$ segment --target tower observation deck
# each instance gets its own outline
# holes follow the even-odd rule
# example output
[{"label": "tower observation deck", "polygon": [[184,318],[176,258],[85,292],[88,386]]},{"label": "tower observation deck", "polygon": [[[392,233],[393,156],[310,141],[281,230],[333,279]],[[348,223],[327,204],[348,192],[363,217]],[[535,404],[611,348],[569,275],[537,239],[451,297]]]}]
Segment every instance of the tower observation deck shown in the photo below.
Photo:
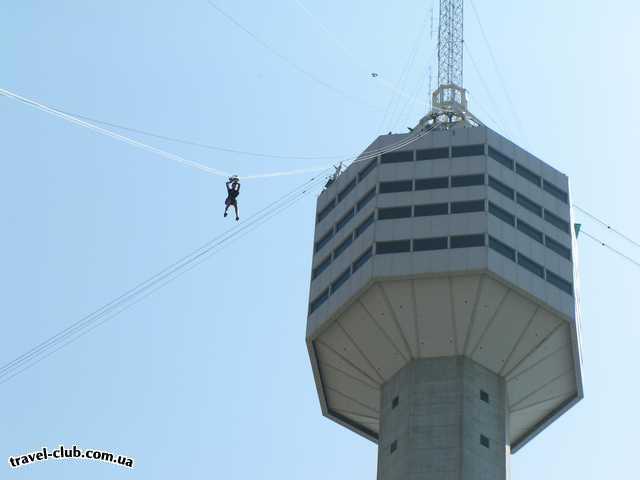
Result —
[{"label": "tower observation deck", "polygon": [[[469,468],[470,472],[491,472],[491,477],[473,473],[448,478],[505,478],[509,451],[516,451],[582,397],[576,245],[571,219],[569,190],[567,177],[488,128],[464,126],[432,131],[408,146],[350,166],[318,198],[307,332],[307,344],[323,415],[379,444],[379,479],[413,478],[404,475]],[[379,136],[364,153],[397,143],[412,134]]]},{"label": "tower observation deck", "polygon": [[[306,341],[323,415],[378,444],[378,480],[426,479],[497,480],[509,478],[509,457],[582,398],[578,265],[568,177],[476,120],[466,109],[464,89],[452,82],[440,86],[433,95],[443,95],[412,133],[381,135],[318,196],[307,324]],[[463,0],[441,0],[449,9]]]}]

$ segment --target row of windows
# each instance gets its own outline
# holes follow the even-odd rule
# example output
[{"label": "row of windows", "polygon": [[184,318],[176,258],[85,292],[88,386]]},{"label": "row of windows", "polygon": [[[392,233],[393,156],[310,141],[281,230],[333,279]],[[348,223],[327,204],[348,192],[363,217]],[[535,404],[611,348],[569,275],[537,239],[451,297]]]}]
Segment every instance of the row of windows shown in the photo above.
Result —
[{"label": "row of windows", "polygon": [[542,218],[552,225],[564,232],[570,235],[570,224],[566,221],[544,208],[540,205],[527,197],[523,195],[491,176],[488,176],[488,185],[495,190],[537,216]]},{"label": "row of windows", "polygon": [[485,211],[485,199],[451,202],[434,203],[411,206],[406,206],[377,208],[378,220],[397,219],[404,218],[430,216],[454,214],[480,212]]},{"label": "row of windows", "polygon": [[533,260],[524,255],[508,245],[489,235],[489,248],[495,251],[539,277],[546,280],[551,284],[568,294],[573,296],[573,284],[560,276],[552,272]]},{"label": "row of windows", "polygon": [[338,233],[355,217],[357,213],[364,209],[369,202],[375,197],[376,192],[376,188],[375,186],[366,193],[358,201],[355,206],[346,212],[338,221],[335,226],[331,227],[328,232],[323,235],[315,244],[314,252],[317,253]]},{"label": "row of windows", "polygon": [[356,239],[363,234],[366,230],[374,221],[374,213],[372,213],[361,223],[340,242],[333,251],[314,268],[312,274],[312,281],[316,278],[324,271],[328,268],[330,264],[338,258],[353,242]]},{"label": "row of windows", "polygon": [[465,175],[437,177],[410,180],[404,180],[380,182],[379,191],[380,194],[391,193],[437,189],[442,189],[452,187],[462,187],[480,185],[485,185],[485,174],[473,174],[471,175]]},{"label": "row of windows", "polygon": [[460,235],[448,237],[437,237],[413,239],[376,242],[376,255],[398,253],[403,253],[423,251],[431,251],[438,250],[475,247],[480,247],[485,245],[485,234],[474,234],[472,235]]},{"label": "row of windows", "polygon": [[568,204],[568,194],[563,190],[530,170],[492,147],[488,145],[488,156],[497,161],[497,162],[511,170],[513,170],[519,175],[537,186],[561,201]]},{"label": "row of windows", "polygon": [[[447,147],[443,147],[415,150],[415,160],[418,161],[471,156],[480,156],[485,154],[484,144],[478,144],[476,145],[470,145]],[[409,151],[395,151],[382,154],[381,159],[381,164],[412,162],[414,161],[414,150]]]},{"label": "row of windows", "polygon": [[539,230],[518,218],[508,211],[489,201],[488,208],[489,213],[495,216],[504,222],[515,228],[536,241],[544,245],[551,250],[570,261],[572,260],[571,253],[571,249],[547,235],[544,234]]},{"label": "row of windows", "polygon": [[374,158],[359,172],[357,176],[353,179],[337,193],[337,197],[332,199],[323,209],[318,212],[316,224],[320,222],[335,208],[335,206],[346,198],[351,191],[377,166],[377,158]]},{"label": "row of windows", "polygon": [[325,302],[333,294],[360,268],[373,256],[373,247],[370,246],[346,269],[320,294],[309,304],[309,315],[310,315]]}]

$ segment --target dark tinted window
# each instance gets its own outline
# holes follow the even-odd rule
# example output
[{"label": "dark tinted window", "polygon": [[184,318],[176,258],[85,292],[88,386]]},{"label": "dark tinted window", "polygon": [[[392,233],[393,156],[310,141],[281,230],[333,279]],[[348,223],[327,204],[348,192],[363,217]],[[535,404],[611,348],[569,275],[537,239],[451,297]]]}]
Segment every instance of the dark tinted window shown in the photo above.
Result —
[{"label": "dark tinted window", "polygon": [[516,251],[504,243],[498,240],[493,237],[489,236],[489,247],[512,261],[516,261]]},{"label": "dark tinted window", "polygon": [[474,145],[456,146],[452,147],[452,157],[460,157],[480,155],[484,155],[484,144]]},{"label": "dark tinted window", "polygon": [[558,242],[551,238],[547,235],[545,238],[545,243],[548,248],[553,251],[567,259],[571,261],[571,249]]},{"label": "dark tinted window", "polygon": [[449,208],[448,203],[437,203],[433,204],[416,205],[414,208],[414,215],[417,217],[426,216],[443,215],[447,215],[449,212]]},{"label": "dark tinted window", "polygon": [[570,295],[573,295],[573,288],[572,283],[568,281],[548,270],[546,272],[546,278],[548,282]]},{"label": "dark tinted window", "polygon": [[376,254],[386,254],[395,253],[410,252],[411,242],[410,240],[400,240],[398,241],[394,241],[376,242]]},{"label": "dark tinted window", "polygon": [[413,161],[413,151],[393,151],[395,152],[390,152],[382,154],[381,159],[381,164],[393,163],[408,162]]},{"label": "dark tinted window", "polygon": [[348,194],[352,191],[356,184],[356,180],[355,178],[351,181],[339,192],[338,197],[338,202],[342,201]]},{"label": "dark tinted window", "polygon": [[381,182],[380,184],[379,191],[381,194],[386,193],[404,192],[413,190],[413,180],[402,180],[400,181],[395,181]]},{"label": "dark tinted window", "polygon": [[450,248],[457,248],[476,247],[485,245],[485,234],[477,234],[473,235],[450,236]]},{"label": "dark tinted window", "polygon": [[514,161],[506,155],[503,154],[490,146],[488,148],[488,155],[495,160],[504,166],[512,170],[514,169]]},{"label": "dark tinted window", "polygon": [[317,215],[317,222],[321,221],[332,211],[336,204],[334,199],[332,199],[330,203],[321,210],[320,211]]},{"label": "dark tinted window", "polygon": [[322,304],[328,299],[329,295],[329,290],[328,288],[324,291],[310,303],[309,308],[309,314],[311,314]]},{"label": "dark tinted window", "polygon": [[390,448],[390,453],[393,453],[397,448],[397,441],[395,440],[391,443]]},{"label": "dark tinted window", "polygon": [[354,273],[371,258],[372,254],[372,247],[369,247],[363,254],[359,256],[353,264],[353,273]]},{"label": "dark tinted window", "polygon": [[485,200],[474,200],[470,201],[451,202],[451,213],[453,214],[462,213],[479,212],[485,210]]},{"label": "dark tinted window", "polygon": [[358,201],[357,206],[357,210],[360,211],[375,197],[376,193],[376,187],[374,187],[370,190]]},{"label": "dark tinted window", "polygon": [[377,158],[375,158],[370,162],[368,163],[358,175],[358,179],[359,183],[361,181],[376,167],[377,163]]},{"label": "dark tinted window", "polygon": [[514,190],[510,187],[494,178],[494,177],[489,176],[489,183],[488,181],[489,186],[512,200],[514,199]]},{"label": "dark tinted window", "polygon": [[312,279],[314,279],[318,276],[325,270],[326,270],[331,263],[331,256],[329,255],[319,264],[313,269]]},{"label": "dark tinted window", "polygon": [[542,207],[525,196],[517,192],[516,199],[517,197],[517,203],[538,216],[542,217]]},{"label": "dark tinted window", "polygon": [[544,216],[545,220],[559,229],[566,233],[570,233],[570,226],[568,222],[546,210],[545,209]]},{"label": "dark tinted window", "polygon": [[374,213],[372,213],[356,228],[355,233],[355,237],[357,238],[373,223],[374,219]]},{"label": "dark tinted window", "polygon": [[340,231],[354,216],[355,214],[355,209],[352,209],[348,212],[337,222],[336,227],[336,232]]},{"label": "dark tinted window", "polygon": [[347,237],[335,248],[334,253],[334,259],[338,258],[340,254],[344,252],[351,244],[353,240],[353,235],[351,234]]},{"label": "dark tinted window", "polygon": [[518,230],[535,240],[543,244],[543,236],[542,232],[533,227],[527,223],[522,221],[523,220],[518,219],[517,226]]},{"label": "dark tinted window", "polygon": [[406,218],[411,217],[411,206],[406,206],[404,207],[400,207],[378,208],[378,220],[393,219]]},{"label": "dark tinted window", "polygon": [[490,447],[490,442],[489,438],[484,435],[480,435],[480,444],[485,447],[488,448]]},{"label": "dark tinted window", "polygon": [[541,186],[541,177],[525,167],[518,163],[516,165],[516,171],[519,175],[533,183],[539,187]]},{"label": "dark tinted window", "polygon": [[485,181],[485,177],[484,174],[476,174],[472,175],[467,175],[451,176],[451,187],[461,187],[479,185],[484,185]]},{"label": "dark tinted window", "polygon": [[334,293],[347,281],[351,274],[351,269],[349,266],[331,285],[331,291],[332,295]]},{"label": "dark tinted window", "polygon": [[515,226],[515,216],[509,212],[505,210],[491,202],[489,202],[489,207],[488,209],[490,213],[505,222],[512,226]]},{"label": "dark tinted window", "polygon": [[480,390],[480,398],[483,402],[488,403],[489,403],[489,394],[486,392],[482,390]]},{"label": "dark tinted window", "polygon": [[449,187],[449,177],[437,177],[433,178],[415,179],[415,190],[421,190],[440,189]]},{"label": "dark tinted window", "polygon": [[446,249],[448,248],[448,237],[435,237],[431,238],[415,239],[413,241],[413,251],[426,251]]},{"label": "dark tinted window", "polygon": [[328,232],[316,242],[315,249],[316,253],[317,252],[323,248],[333,237],[333,229],[332,229]]},{"label": "dark tinted window", "polygon": [[568,203],[568,194],[564,191],[546,180],[543,180],[543,189],[549,193],[553,196],[565,203]]},{"label": "dark tinted window", "polygon": [[541,265],[518,252],[518,264],[526,269],[544,279],[544,269]]},{"label": "dark tinted window", "polygon": [[449,158],[449,147],[442,147],[440,148],[435,148],[429,149],[417,150],[416,155],[416,160],[430,160],[444,158]]},{"label": "dark tinted window", "polygon": [[399,396],[395,396],[392,401],[392,409],[395,409],[399,404]]}]

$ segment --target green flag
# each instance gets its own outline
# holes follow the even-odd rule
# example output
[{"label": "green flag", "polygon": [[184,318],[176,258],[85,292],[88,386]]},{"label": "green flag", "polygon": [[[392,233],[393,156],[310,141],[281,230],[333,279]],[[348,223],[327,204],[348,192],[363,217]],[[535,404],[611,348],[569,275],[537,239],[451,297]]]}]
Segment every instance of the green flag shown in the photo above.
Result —
[{"label": "green flag", "polygon": [[581,228],[581,224],[579,223],[575,223],[574,225],[575,235],[577,239]]}]

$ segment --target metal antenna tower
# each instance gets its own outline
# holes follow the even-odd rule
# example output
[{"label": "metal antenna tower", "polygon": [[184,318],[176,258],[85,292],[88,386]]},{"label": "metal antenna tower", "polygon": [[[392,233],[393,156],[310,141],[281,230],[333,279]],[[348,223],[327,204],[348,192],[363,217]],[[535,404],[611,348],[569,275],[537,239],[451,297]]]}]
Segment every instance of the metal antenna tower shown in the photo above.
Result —
[{"label": "metal antenna tower", "polygon": [[431,126],[436,120],[446,127],[457,125],[461,123],[471,126],[476,126],[480,123],[467,111],[467,102],[466,91],[463,87],[463,48],[464,0],[440,0],[438,35],[438,86],[432,95],[432,109],[418,124],[418,131]]},{"label": "metal antenna tower", "polygon": [[464,4],[463,0],[440,0],[440,7],[438,37],[438,77],[439,85],[454,85],[462,87],[463,81],[463,22]]}]

